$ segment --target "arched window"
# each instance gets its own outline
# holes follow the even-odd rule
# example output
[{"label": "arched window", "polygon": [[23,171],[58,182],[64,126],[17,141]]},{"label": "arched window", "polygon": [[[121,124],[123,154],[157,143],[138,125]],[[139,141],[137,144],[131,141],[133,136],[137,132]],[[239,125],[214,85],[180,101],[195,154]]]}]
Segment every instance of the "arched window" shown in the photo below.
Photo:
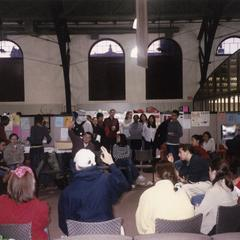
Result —
[{"label": "arched window", "polygon": [[105,39],[99,41],[92,46],[89,53],[89,100],[125,100],[125,58],[123,48],[118,43],[113,40],[109,39]]},{"label": "arched window", "polygon": [[0,82],[0,102],[20,101],[24,101],[24,81],[23,58],[23,54],[21,48],[15,43],[11,41],[7,40],[2,40],[0,43],[0,77],[1,75]]},{"label": "arched window", "polygon": [[148,51],[148,67],[146,70],[146,99],[178,99],[182,98],[182,54],[180,46],[173,40],[169,39],[162,38],[153,41],[149,46]]},{"label": "arched window", "polygon": [[216,55],[221,55],[219,56],[226,55],[230,55],[234,53],[238,50],[240,49],[240,37],[234,36],[235,37],[230,37],[226,39],[225,39],[219,44],[217,48]]}]

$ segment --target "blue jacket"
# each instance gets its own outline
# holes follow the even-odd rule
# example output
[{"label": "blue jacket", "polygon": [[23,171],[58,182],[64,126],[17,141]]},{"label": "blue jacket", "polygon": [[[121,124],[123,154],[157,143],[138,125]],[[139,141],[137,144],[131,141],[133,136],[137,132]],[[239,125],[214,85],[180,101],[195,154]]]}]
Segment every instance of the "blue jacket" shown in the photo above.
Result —
[{"label": "blue jacket", "polygon": [[128,190],[129,186],[124,176],[114,163],[110,167],[110,173],[105,173],[99,169],[95,166],[84,169],[77,172],[69,186],[67,186],[61,194],[59,200],[58,206],[59,220],[59,226],[64,233],[67,234],[67,229],[66,220],[69,219],[86,222],[96,222],[109,220],[113,218],[112,205],[116,203],[120,197],[122,193]]}]

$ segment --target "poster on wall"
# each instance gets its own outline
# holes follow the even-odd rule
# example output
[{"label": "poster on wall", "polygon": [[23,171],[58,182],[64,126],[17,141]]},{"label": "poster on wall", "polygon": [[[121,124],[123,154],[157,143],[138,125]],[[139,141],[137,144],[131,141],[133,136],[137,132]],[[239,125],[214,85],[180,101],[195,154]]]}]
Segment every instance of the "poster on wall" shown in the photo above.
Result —
[{"label": "poster on wall", "polygon": [[208,127],[210,124],[210,113],[207,111],[195,111],[191,112],[191,123],[192,127]]},{"label": "poster on wall", "polygon": [[236,114],[234,113],[226,113],[226,121],[227,125],[232,125],[236,124]]}]

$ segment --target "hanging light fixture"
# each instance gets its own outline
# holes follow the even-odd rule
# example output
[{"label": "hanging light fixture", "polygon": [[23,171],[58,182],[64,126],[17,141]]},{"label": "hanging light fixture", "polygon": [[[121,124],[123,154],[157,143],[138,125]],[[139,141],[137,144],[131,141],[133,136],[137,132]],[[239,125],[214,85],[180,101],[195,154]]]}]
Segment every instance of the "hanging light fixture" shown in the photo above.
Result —
[{"label": "hanging light fixture", "polygon": [[133,29],[137,29],[137,18],[135,18],[132,26]]}]

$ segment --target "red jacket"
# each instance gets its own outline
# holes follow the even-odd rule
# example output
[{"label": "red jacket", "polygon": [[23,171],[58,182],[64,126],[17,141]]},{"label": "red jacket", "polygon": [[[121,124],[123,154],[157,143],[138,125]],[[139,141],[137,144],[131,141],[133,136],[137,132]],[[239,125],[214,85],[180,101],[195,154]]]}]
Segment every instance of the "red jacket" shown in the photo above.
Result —
[{"label": "red jacket", "polygon": [[25,203],[17,203],[6,195],[2,195],[0,198],[0,224],[15,224],[32,223],[32,240],[47,240],[48,236],[44,230],[48,225],[49,220],[48,219],[49,210],[48,205],[46,202],[35,199]]}]

